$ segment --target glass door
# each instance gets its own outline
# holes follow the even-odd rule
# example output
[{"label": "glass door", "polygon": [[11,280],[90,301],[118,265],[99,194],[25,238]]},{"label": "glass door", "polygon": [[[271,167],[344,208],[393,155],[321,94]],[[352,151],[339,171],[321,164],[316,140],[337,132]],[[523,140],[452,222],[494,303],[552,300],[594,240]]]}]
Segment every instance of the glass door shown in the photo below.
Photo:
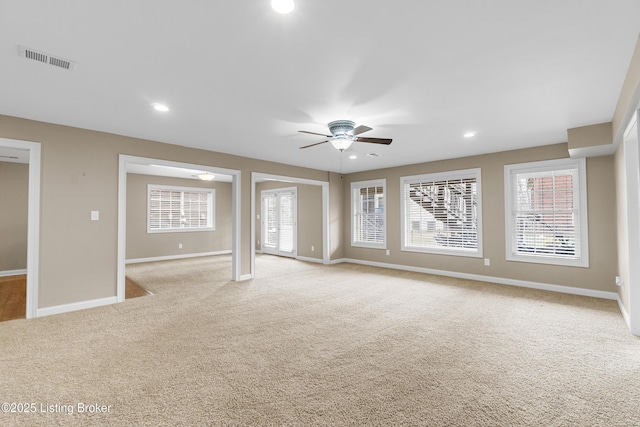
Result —
[{"label": "glass door", "polygon": [[296,244],[297,232],[296,210],[297,204],[297,188],[285,188],[287,189],[267,190],[261,192],[262,206],[262,251],[265,253],[283,256],[295,257],[297,250]]}]

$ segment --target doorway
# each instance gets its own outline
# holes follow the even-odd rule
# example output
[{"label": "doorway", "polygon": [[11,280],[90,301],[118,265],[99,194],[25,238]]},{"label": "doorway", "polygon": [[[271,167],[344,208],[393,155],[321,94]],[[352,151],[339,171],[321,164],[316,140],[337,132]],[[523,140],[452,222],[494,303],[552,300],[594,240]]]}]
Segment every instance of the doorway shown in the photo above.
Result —
[{"label": "doorway", "polygon": [[40,168],[41,147],[39,143],[0,138],[0,153],[6,161],[11,161],[28,164],[27,203],[26,259],[26,271],[22,270],[25,261],[20,261],[19,267],[3,267],[3,269],[9,268],[9,271],[4,271],[6,276],[12,276],[18,274],[23,276],[26,272],[26,278],[22,277],[26,291],[24,296],[25,300],[21,300],[18,304],[24,304],[26,319],[38,317],[38,303],[37,298],[38,292],[39,238]]},{"label": "doorway", "polygon": [[240,171],[230,169],[150,158],[120,154],[119,159],[118,202],[118,239],[117,262],[118,266],[117,277],[117,302],[125,301],[125,286],[126,282],[125,274],[126,234],[127,202],[127,175],[132,165],[138,165],[201,171],[212,174],[228,175],[231,180],[231,218],[232,223],[231,240],[232,247],[231,254],[231,277],[233,281],[239,281],[251,279],[250,275],[241,275],[240,262]]},{"label": "doorway", "polygon": [[297,188],[292,187],[273,190],[265,190],[261,192],[262,208],[262,251],[264,253],[282,256],[295,257],[297,253]]}]

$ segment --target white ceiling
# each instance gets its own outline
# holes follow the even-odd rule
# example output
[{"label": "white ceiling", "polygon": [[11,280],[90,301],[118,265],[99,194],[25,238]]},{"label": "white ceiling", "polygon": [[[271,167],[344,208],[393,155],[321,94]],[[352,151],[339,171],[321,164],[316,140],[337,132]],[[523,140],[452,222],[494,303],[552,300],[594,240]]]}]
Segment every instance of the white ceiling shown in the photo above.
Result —
[{"label": "white ceiling", "polygon": [[[296,10],[287,16],[274,13],[268,0],[219,1],[119,0],[4,0],[0,1],[0,114],[27,118],[332,171],[349,172],[564,142],[567,128],[610,122],[640,29],[640,0],[395,0],[297,0]],[[326,144],[302,150],[297,148],[323,139],[296,131],[327,132],[326,123],[336,119],[348,119],[374,128],[363,136],[394,138],[391,146],[354,143],[355,161]],[[20,45],[76,62],[71,72],[19,57]],[[161,114],[150,108],[153,102],[165,102],[172,110]],[[464,139],[462,134],[470,130],[478,131],[476,138]],[[383,156],[375,158],[365,155],[375,151]]]}]

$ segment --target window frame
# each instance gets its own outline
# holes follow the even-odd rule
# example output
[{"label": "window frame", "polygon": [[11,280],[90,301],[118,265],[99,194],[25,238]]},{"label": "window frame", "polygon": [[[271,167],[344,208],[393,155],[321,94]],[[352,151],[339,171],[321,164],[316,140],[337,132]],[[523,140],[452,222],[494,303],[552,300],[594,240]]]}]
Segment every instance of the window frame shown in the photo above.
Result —
[{"label": "window frame", "polygon": [[[586,158],[575,159],[567,158],[551,160],[505,165],[504,171],[505,221],[505,244],[506,260],[511,261],[542,264],[579,267],[589,267],[589,255],[587,185]],[[514,204],[516,199],[515,194],[516,189],[515,180],[518,174],[525,174],[556,171],[576,168],[577,172],[577,179],[573,180],[573,191],[574,205],[578,206],[577,210],[579,214],[578,222],[580,230],[576,237],[580,239],[579,246],[579,257],[575,259],[564,258],[556,255],[532,255],[519,252],[514,247],[514,231],[515,227],[514,220],[516,211]]]},{"label": "window frame", "polygon": [[[147,234],[165,233],[186,232],[215,231],[215,188],[199,187],[193,187],[153,184],[147,184],[147,216],[146,220],[147,224]],[[208,194],[208,204],[207,208],[208,218],[208,225],[205,227],[171,228],[151,228],[151,194],[153,190],[181,192],[179,193],[204,193]]]},{"label": "window frame", "polygon": [[[351,198],[351,246],[358,247],[380,249],[387,249],[387,198],[386,179],[374,179],[376,180],[356,181],[351,183]],[[359,213],[357,204],[358,200],[356,194],[358,192],[364,188],[374,188],[376,187],[382,187],[383,208],[382,217],[382,224],[383,228],[382,235],[383,242],[369,242],[358,240],[356,240],[357,225],[356,216]]]},{"label": "window frame", "polygon": [[[401,207],[401,251],[412,252],[479,258],[483,258],[483,231],[482,208],[482,189],[481,168],[474,168],[470,169],[440,172],[401,177],[400,181]],[[472,250],[453,247],[442,247],[438,248],[432,247],[412,246],[407,244],[407,234],[410,221],[407,217],[407,195],[404,188],[409,184],[420,182],[432,182],[446,180],[468,179],[474,177],[476,184],[476,237],[477,243],[476,248]]]}]

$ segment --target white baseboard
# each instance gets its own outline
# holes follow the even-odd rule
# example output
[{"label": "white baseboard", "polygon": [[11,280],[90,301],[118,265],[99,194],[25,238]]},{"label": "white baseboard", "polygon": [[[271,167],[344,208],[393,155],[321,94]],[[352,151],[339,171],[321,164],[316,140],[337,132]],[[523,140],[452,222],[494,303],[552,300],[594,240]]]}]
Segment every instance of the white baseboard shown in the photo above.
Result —
[{"label": "white baseboard", "polygon": [[245,274],[240,276],[238,281],[244,281],[253,279],[255,277],[251,274]]},{"label": "white baseboard", "polygon": [[232,250],[223,250],[225,251],[220,251],[200,253],[184,254],[174,255],[155,257],[144,258],[132,259],[125,260],[125,264],[130,264],[162,261],[182,259],[198,257],[209,256],[221,255],[232,254]]},{"label": "white baseboard", "polygon": [[629,330],[631,329],[631,327],[629,315],[623,303],[618,294],[615,295],[617,295],[617,299],[618,305],[624,320]]},{"label": "white baseboard", "polygon": [[117,298],[116,296],[91,300],[54,306],[37,309],[36,317],[40,317],[76,311],[85,309],[98,307],[117,303]]},{"label": "white baseboard", "polygon": [[296,259],[302,261],[318,263],[323,263],[323,261],[322,259],[307,257],[300,256],[296,256]]},{"label": "white baseboard", "polygon": [[605,299],[614,300],[618,300],[618,294],[614,292],[603,291],[559,285],[513,279],[456,272],[426,268],[376,262],[345,258],[332,260],[332,264],[344,262],[393,269],[423,273],[464,279],[494,283],[513,286],[564,293]]},{"label": "white baseboard", "polygon": [[10,270],[0,271],[0,277],[6,277],[19,275],[23,275],[27,274],[27,269],[20,269],[18,270]]}]

